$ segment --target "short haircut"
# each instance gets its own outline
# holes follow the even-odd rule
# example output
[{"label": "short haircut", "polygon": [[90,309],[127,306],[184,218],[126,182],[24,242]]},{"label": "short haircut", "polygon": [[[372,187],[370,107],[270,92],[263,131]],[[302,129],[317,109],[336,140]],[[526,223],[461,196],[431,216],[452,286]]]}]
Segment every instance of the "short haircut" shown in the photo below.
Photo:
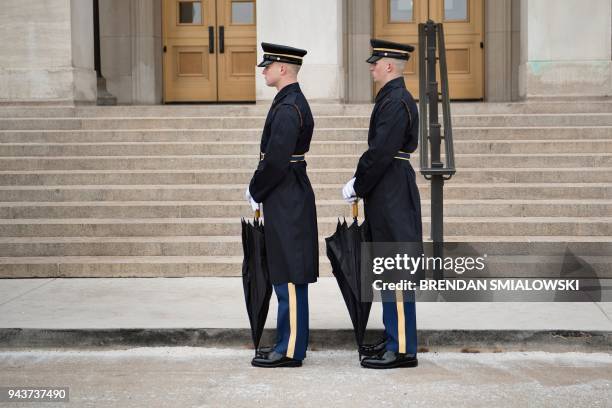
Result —
[{"label": "short haircut", "polygon": [[296,75],[299,73],[301,66],[301,65],[286,63],[284,64],[289,72],[295,75]]},{"label": "short haircut", "polygon": [[382,58],[381,61],[385,63],[389,63],[394,67],[394,71],[400,74],[403,74],[405,70],[407,61],[395,58]]}]

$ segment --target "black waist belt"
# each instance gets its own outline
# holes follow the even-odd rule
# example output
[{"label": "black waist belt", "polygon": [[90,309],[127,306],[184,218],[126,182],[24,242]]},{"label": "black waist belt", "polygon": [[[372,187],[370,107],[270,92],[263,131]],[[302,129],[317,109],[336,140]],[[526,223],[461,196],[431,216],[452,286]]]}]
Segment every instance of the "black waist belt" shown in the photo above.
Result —
[{"label": "black waist belt", "polygon": [[[293,163],[304,161],[305,161],[305,155],[303,154],[301,155],[292,155],[290,159],[290,162]],[[264,159],[265,153],[260,153],[260,161]]]},{"label": "black waist belt", "polygon": [[410,158],[410,153],[405,152],[400,150],[394,157],[396,159],[405,160],[409,160]]}]

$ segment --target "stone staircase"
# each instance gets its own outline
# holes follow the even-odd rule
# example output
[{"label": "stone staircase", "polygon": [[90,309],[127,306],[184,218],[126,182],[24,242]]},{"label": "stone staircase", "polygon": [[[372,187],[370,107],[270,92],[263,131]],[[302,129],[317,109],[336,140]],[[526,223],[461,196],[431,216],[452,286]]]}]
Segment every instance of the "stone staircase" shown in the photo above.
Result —
[{"label": "stone staircase", "polygon": [[[253,216],[242,196],[258,160],[259,138],[268,106],[183,106],[57,107],[0,107],[0,277],[85,277],[240,276],[241,267],[240,217]],[[445,234],[448,241],[612,241],[612,100],[571,102],[565,101],[510,104],[453,103],[457,174],[445,187]],[[307,159],[310,178],[316,193],[319,221],[322,275],[330,275],[323,239],[334,231],[338,216],[350,217],[350,207],[340,199],[340,186],[352,176],[357,160],[366,147],[370,105],[313,105],[316,129]],[[429,186],[419,175],[425,238],[429,235]],[[413,166],[418,167],[418,157],[412,158]]]}]

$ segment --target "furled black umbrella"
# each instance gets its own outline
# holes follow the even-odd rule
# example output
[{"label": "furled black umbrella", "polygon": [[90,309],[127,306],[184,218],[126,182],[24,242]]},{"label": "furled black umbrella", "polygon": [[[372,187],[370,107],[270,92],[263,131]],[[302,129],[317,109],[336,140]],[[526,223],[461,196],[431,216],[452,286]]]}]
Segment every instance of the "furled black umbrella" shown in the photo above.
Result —
[{"label": "furled black umbrella", "polygon": [[361,243],[368,241],[366,224],[359,225],[357,220],[358,212],[358,206],[356,201],[353,205],[353,223],[349,226],[345,222],[338,221],[337,228],[334,234],[326,239],[326,246],[327,254],[332,266],[332,272],[336,279],[350,316],[353,325],[355,337],[360,353],[364,346],[363,342],[372,302],[363,302],[361,294]]},{"label": "furled black umbrella", "polygon": [[242,228],[242,240],[244,256],[242,270],[243,286],[247,311],[251,328],[252,339],[254,343],[256,354],[267,317],[272,290],[266,259],[264,235],[264,227],[259,216],[259,210],[257,210],[253,224],[243,219],[241,220]]}]

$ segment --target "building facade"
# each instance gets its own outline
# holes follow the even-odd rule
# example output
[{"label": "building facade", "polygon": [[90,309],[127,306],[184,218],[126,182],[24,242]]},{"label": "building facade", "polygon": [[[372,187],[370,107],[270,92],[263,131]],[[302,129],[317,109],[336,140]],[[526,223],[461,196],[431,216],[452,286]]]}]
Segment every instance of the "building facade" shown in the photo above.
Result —
[{"label": "building facade", "polygon": [[[108,90],[120,104],[156,104],[182,102],[246,102],[271,100],[275,91],[266,87],[256,63],[261,56],[260,42],[265,41],[297,46],[308,50],[300,76],[303,90],[312,102],[370,103],[375,93],[365,61],[370,52],[369,39],[374,37],[414,44],[418,41],[418,24],[430,19],[444,23],[451,97],[458,100],[510,101],[543,98],[603,97],[612,95],[612,0],[312,0],[305,2],[294,0],[99,0],[99,37],[101,69]],[[95,65],[94,0],[4,0],[0,14],[0,103],[96,103],[98,92]],[[418,78],[417,55],[413,55],[405,73],[409,89],[416,95]]]}]

